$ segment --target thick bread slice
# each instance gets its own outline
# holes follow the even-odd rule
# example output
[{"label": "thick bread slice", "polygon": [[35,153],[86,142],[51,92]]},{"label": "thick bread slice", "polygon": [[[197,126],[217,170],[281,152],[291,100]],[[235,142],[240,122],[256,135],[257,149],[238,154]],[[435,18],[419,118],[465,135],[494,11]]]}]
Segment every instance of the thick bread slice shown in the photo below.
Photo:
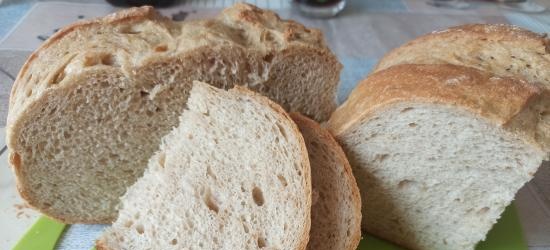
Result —
[{"label": "thick bread slice", "polygon": [[[391,51],[383,57],[375,68],[374,72],[399,64],[452,64],[466,66],[488,71],[499,76],[510,76],[521,77],[528,81],[543,87],[547,101],[542,103],[540,107],[536,107],[539,111],[540,118],[543,122],[539,123],[538,133],[543,134],[538,137],[550,138],[550,70],[550,40],[546,34],[538,34],[515,26],[503,24],[470,24],[450,28],[442,31],[437,31],[417,38]],[[550,152],[550,141],[544,141],[546,150]]]},{"label": "thick bread slice", "polygon": [[453,65],[398,65],[373,74],[358,85],[349,98],[333,115],[328,123],[329,128],[341,144],[348,157],[361,192],[363,222],[362,227],[369,232],[412,249],[473,249],[477,242],[484,239],[486,234],[512,200],[518,189],[531,179],[547,154],[535,140],[534,132],[538,118],[532,107],[541,101],[541,91],[536,86],[514,78],[496,77],[484,71]]},{"label": "thick bread slice", "polygon": [[238,84],[243,84],[270,97],[289,110],[302,112],[319,120],[326,120],[335,107],[336,87],[341,66],[325,45],[320,32],[291,21],[281,20],[276,14],[245,4],[238,4],[221,12],[217,19],[185,22],[173,22],[159,15],[151,7],[131,8],[100,19],[77,23],[59,31],[32,54],[21,70],[12,89],[7,129],[7,142],[10,149],[10,161],[16,174],[20,193],[31,205],[47,215],[67,223],[109,223],[116,217],[116,206],[122,193],[142,174],[149,158],[158,147],[161,137],[177,124],[177,118],[185,105],[193,80],[204,80],[215,86],[229,88]]},{"label": "thick bread slice", "polygon": [[314,121],[297,113],[291,113],[292,118],[298,126],[304,138],[308,150],[311,169],[312,187],[313,191],[312,196],[311,227],[308,249],[315,250],[356,250],[361,237],[361,202],[358,188],[347,159],[341,148],[329,132]]},{"label": "thick bread slice", "polygon": [[311,189],[309,161],[304,141],[297,127],[283,109],[266,98],[240,87],[227,91],[222,90],[197,82],[191,91],[187,109],[181,116],[180,125],[165,136],[159,150],[151,159],[143,177],[130,187],[122,199],[122,207],[116,222],[98,239],[98,249],[262,249],[306,249],[310,225]]}]

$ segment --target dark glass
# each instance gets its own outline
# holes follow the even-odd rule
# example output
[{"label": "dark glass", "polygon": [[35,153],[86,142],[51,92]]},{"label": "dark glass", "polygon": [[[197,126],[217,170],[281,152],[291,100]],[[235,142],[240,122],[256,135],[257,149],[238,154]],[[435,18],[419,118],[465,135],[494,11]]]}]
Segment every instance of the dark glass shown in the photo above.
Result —
[{"label": "dark glass", "polygon": [[296,2],[302,4],[318,7],[327,7],[329,6],[338,4],[344,0],[293,0]]},{"label": "dark glass", "polygon": [[332,17],[338,14],[344,9],[346,2],[345,0],[293,0],[293,6],[299,10],[302,14],[310,17],[325,18]]},{"label": "dark glass", "polygon": [[105,0],[109,3],[115,6],[124,7],[135,6],[139,6],[148,5],[156,7],[166,7],[170,6],[174,4],[175,0]]}]

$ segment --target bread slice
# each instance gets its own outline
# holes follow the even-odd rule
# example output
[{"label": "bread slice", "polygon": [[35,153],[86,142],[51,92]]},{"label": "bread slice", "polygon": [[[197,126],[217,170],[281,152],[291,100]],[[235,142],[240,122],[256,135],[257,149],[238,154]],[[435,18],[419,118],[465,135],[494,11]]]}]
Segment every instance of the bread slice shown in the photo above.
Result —
[{"label": "bread slice", "polygon": [[328,122],[328,127],[341,144],[348,157],[361,192],[363,222],[362,227],[370,233],[412,249],[472,249],[486,234],[512,200],[517,190],[532,178],[543,160],[549,157],[537,142],[534,131],[539,120],[532,107],[542,100],[541,90],[532,84],[513,78],[497,77],[484,71],[453,65],[405,65],[391,67],[373,74],[358,85],[344,104],[338,108]]},{"label": "bread slice", "polygon": [[116,216],[116,207],[123,192],[142,175],[148,160],[158,148],[161,137],[177,124],[177,119],[186,103],[193,80],[204,80],[217,87],[229,88],[235,85],[244,85],[271,98],[288,110],[300,112],[320,120],[326,119],[334,109],[340,65],[325,45],[320,32],[291,21],[281,20],[276,14],[245,4],[238,4],[225,10],[216,19],[184,22],[173,22],[159,15],[150,7],[132,8],[99,19],[77,23],[59,31],[31,55],[19,74],[12,90],[7,128],[7,143],[10,150],[10,161],[17,177],[19,191],[29,204],[49,216],[67,223],[110,223]]},{"label": "bread slice", "polygon": [[[503,24],[469,24],[455,27],[425,35],[415,39],[391,51],[383,57],[375,68],[374,72],[399,64],[452,64],[466,66],[488,71],[499,76],[520,77],[541,87],[545,90],[546,102],[542,102],[537,108],[541,121],[537,132],[540,138],[550,138],[550,70],[550,40],[546,34],[538,34],[515,26]],[[545,146],[546,150],[550,152],[550,141],[541,141]]]},{"label": "bread slice", "polygon": [[291,117],[298,126],[304,138],[309,155],[309,159],[311,166],[312,195],[311,228],[308,249],[315,250],[356,250],[361,237],[361,202],[358,188],[347,159],[341,148],[328,131],[312,120],[297,113],[290,113]]},{"label": "bread slice", "polygon": [[116,220],[99,239],[97,245],[98,249],[268,249],[306,249],[310,224],[311,190],[309,161],[304,141],[297,127],[283,109],[266,98],[240,87],[227,91],[196,82],[191,92],[186,111],[180,116],[180,125],[164,137],[159,151],[154,154],[144,175],[122,196],[122,207]]}]

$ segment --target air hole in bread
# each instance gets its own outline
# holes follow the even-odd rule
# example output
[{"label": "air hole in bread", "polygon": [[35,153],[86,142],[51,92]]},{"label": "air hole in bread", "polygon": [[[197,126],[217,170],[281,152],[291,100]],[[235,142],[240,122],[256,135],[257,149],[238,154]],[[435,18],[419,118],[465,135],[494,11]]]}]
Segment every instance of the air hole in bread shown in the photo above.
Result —
[{"label": "air hole in bread", "polygon": [[129,228],[133,225],[133,221],[129,220],[124,223],[124,227]]},{"label": "air hole in bread", "polygon": [[157,45],[154,49],[155,52],[164,52],[168,50],[168,49],[167,45],[163,44],[159,45]]},{"label": "air hole in bread", "polygon": [[144,232],[144,226],[141,224],[136,225],[136,229],[135,227],[137,233],[139,234],[143,234]]},{"label": "air hole in bread", "polygon": [[64,67],[58,71],[52,79],[50,83],[51,84],[57,84],[63,80],[65,76]]},{"label": "air hole in bread", "polygon": [[277,123],[276,125],[280,133],[285,139],[285,140],[287,139],[287,135],[285,130],[284,129],[281,125],[282,124]]},{"label": "air hole in bread", "polygon": [[214,170],[213,172],[210,166],[207,166],[206,171],[207,176],[211,177],[212,179],[216,180],[217,178],[214,172]]},{"label": "air hole in bread", "polygon": [[165,166],[165,160],[166,156],[164,152],[161,152],[159,155],[159,161],[158,159],[159,165],[162,168],[166,167]]},{"label": "air hole in bread", "polygon": [[412,128],[416,127],[418,125],[415,123],[409,123],[408,126]]},{"label": "air hole in bread", "polygon": [[403,109],[402,108],[401,113],[402,113],[413,110],[415,108],[411,107],[408,107]]},{"label": "air hole in bread", "polygon": [[257,206],[263,206],[264,202],[264,198],[263,193],[261,189],[257,187],[254,187],[252,191],[252,196],[254,201]]},{"label": "air hole in bread", "polygon": [[70,139],[71,138],[71,134],[69,132],[65,131],[64,130],[63,135],[64,139]]},{"label": "air hole in bread", "polygon": [[257,244],[259,248],[263,248],[267,246],[266,241],[266,239],[265,238],[260,236],[259,238],[258,236],[257,243]]},{"label": "air hole in bread", "polygon": [[54,114],[56,112],[57,108],[55,107],[53,107],[49,112],[48,116],[49,115],[50,116]]},{"label": "air hole in bread", "polygon": [[380,162],[385,160],[389,155],[387,154],[377,154],[375,157],[375,161],[379,161]]},{"label": "air hole in bread", "polygon": [[138,34],[142,32],[140,31],[135,29],[135,27],[130,25],[126,25],[119,27],[118,32],[124,34]]},{"label": "air hole in bread", "polygon": [[477,211],[477,213],[478,215],[487,213],[490,209],[489,207],[484,207],[480,209]]},{"label": "air hole in bread", "polygon": [[309,145],[313,148],[318,149],[319,148],[319,144],[317,142],[313,141],[312,141],[308,143],[310,144]]},{"label": "air hole in bread", "polygon": [[177,239],[172,239],[170,242],[171,245],[176,245],[177,243]]},{"label": "air hole in bread", "polygon": [[275,56],[271,53],[267,53],[269,54],[266,54],[263,58],[264,61],[268,63],[271,63],[274,57]]},{"label": "air hole in bread", "polygon": [[209,191],[207,191],[204,197],[204,201],[209,210],[214,211],[212,212],[218,213],[219,211],[219,207],[216,201]]},{"label": "air hole in bread", "polygon": [[275,38],[273,34],[269,31],[266,31],[262,32],[260,37],[260,41],[265,42],[271,42],[275,40]]},{"label": "air hole in bread", "polygon": [[31,96],[33,92],[31,88],[28,88],[26,92],[26,96],[29,97]]},{"label": "air hole in bread", "polygon": [[283,175],[277,175],[277,177],[283,187],[285,187],[289,184],[288,183],[286,179]]},{"label": "air hole in bread", "polygon": [[416,181],[406,179],[401,181],[398,184],[398,188],[401,189],[409,188],[410,187],[416,183]]},{"label": "air hole in bread", "polygon": [[107,159],[103,158],[102,158],[98,160],[98,163],[101,165],[106,165],[108,161]]},{"label": "air hole in bread", "polygon": [[140,97],[144,98],[148,96],[149,94],[149,92],[142,90],[140,92]]}]

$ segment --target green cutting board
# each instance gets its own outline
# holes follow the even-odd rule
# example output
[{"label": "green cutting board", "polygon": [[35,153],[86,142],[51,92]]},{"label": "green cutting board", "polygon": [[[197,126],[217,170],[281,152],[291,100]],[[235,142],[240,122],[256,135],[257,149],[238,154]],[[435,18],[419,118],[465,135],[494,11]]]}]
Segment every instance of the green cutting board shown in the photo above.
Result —
[{"label": "green cutting board", "polygon": [[[488,234],[486,240],[478,244],[475,250],[529,250],[523,236],[521,227],[515,206],[513,205],[508,206],[497,223]],[[366,235],[361,241],[358,250],[403,250],[405,249],[369,235]]]},{"label": "green cutting board", "polygon": [[[477,246],[476,250],[529,250],[523,237],[521,227],[515,206],[512,204],[506,209],[501,218],[488,234],[486,241],[482,242]],[[41,217],[23,237],[12,250],[53,250],[57,241],[62,234],[65,225],[59,223],[46,217]],[[365,235],[361,241],[358,250],[403,250],[405,249],[392,244],[369,235]]]}]

